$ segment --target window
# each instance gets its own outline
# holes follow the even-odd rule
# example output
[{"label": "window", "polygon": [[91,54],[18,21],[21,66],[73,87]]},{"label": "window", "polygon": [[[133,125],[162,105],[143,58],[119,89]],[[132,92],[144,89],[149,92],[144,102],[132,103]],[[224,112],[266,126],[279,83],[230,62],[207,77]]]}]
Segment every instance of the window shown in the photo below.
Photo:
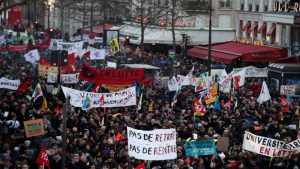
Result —
[{"label": "window", "polygon": [[222,28],[230,28],[231,26],[231,20],[230,15],[219,15],[219,27]]},{"label": "window", "polygon": [[232,6],[232,0],[220,0],[219,3],[219,8],[230,8],[231,10]]}]

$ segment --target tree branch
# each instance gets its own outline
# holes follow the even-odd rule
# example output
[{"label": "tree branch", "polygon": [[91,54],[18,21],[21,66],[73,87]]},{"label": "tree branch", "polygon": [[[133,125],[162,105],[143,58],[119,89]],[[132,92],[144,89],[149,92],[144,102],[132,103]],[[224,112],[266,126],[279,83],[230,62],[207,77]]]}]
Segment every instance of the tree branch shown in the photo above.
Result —
[{"label": "tree branch", "polygon": [[14,7],[19,6],[26,4],[27,0],[22,0],[21,2],[15,3],[5,7],[1,8],[0,7],[0,12],[2,12]]}]

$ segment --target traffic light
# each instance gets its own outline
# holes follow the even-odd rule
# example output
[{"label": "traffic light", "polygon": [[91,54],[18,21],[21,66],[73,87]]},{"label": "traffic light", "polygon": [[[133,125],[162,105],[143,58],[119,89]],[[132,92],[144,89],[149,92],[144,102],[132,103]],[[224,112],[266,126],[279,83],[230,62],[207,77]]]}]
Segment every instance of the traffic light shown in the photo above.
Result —
[{"label": "traffic light", "polygon": [[188,44],[189,46],[190,40],[190,36],[186,36],[185,39],[185,49],[187,49]]},{"label": "traffic light", "polygon": [[58,66],[59,50],[52,50],[51,53],[51,64],[55,66]]},{"label": "traffic light", "polygon": [[61,66],[67,66],[68,64],[68,51],[62,50],[63,51],[58,50],[55,50],[51,51],[51,64],[57,66],[59,66],[59,58],[60,60]]},{"label": "traffic light", "polygon": [[125,44],[128,45],[130,44],[130,36],[126,36],[125,39]]}]

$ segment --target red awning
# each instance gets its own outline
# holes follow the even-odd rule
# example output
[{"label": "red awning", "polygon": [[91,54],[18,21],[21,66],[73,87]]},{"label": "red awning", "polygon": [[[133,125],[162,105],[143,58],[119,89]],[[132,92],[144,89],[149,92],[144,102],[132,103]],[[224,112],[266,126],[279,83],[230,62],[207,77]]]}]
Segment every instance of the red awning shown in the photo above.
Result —
[{"label": "red awning", "polygon": [[[212,50],[211,54],[212,58],[212,61],[225,63],[229,63],[238,58],[242,58],[242,61],[249,62],[266,62],[273,61],[287,57],[287,49],[283,49],[263,46],[259,46],[246,44],[237,42],[225,42],[227,43],[216,44],[212,45]],[[187,55],[190,56],[203,59],[207,59],[208,53],[208,47],[206,46],[195,46],[195,47],[187,51]]]},{"label": "red awning", "polygon": [[251,21],[249,21],[245,24],[247,25],[243,25],[245,26],[242,28],[242,31],[246,31],[251,24]]},{"label": "red awning", "polygon": [[276,24],[273,23],[273,24],[270,30],[268,31],[267,36],[271,36],[274,31],[276,28]]},{"label": "red awning", "polygon": [[265,28],[266,28],[267,24],[265,21],[262,26],[259,28],[257,33],[262,33]]},{"label": "red awning", "polygon": [[248,33],[250,33],[257,27],[258,23],[257,20],[253,25],[248,31]]},{"label": "red awning", "polygon": [[[94,25],[93,28],[93,33],[95,34],[99,34],[103,33],[103,24],[97,24],[99,25]],[[91,28],[89,27],[81,29],[81,33],[84,34],[90,34],[90,32]],[[109,24],[105,24],[105,29],[109,29],[113,27],[113,25]]]}]

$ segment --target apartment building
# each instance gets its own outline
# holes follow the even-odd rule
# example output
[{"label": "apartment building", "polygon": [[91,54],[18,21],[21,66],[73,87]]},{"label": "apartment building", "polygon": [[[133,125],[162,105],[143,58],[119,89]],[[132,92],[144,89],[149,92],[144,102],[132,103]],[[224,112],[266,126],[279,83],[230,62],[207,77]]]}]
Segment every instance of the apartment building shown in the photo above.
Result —
[{"label": "apartment building", "polygon": [[284,48],[288,48],[288,56],[299,56],[300,52],[300,13],[299,11],[300,1],[294,0],[237,0],[236,3],[237,17],[236,32],[236,36],[237,40],[245,43],[249,43],[257,45],[264,45]]}]

